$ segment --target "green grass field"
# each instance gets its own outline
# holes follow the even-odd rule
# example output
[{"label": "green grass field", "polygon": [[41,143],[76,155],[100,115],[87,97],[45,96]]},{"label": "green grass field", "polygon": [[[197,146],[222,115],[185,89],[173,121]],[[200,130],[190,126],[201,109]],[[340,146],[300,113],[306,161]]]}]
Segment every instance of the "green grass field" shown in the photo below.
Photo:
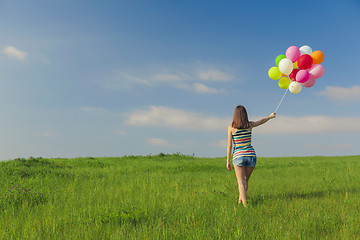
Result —
[{"label": "green grass field", "polygon": [[238,196],[238,189],[234,171],[229,172],[226,168],[226,158],[196,158],[192,156],[159,154],[155,156],[128,156],[116,158],[44,159],[40,158],[20,159],[0,163],[0,239],[360,239],[360,156],[332,157],[260,158],[250,181],[248,194],[249,204],[247,208],[237,204]]}]

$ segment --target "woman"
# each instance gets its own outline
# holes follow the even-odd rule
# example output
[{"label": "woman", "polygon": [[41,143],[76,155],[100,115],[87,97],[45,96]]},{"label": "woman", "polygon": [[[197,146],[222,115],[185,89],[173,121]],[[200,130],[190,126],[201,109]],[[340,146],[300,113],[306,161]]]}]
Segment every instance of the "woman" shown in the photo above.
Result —
[{"label": "woman", "polygon": [[232,124],[228,128],[227,158],[227,169],[231,172],[231,165],[230,160],[232,147],[232,143],[234,142],[233,157],[233,163],[236,175],[239,188],[239,197],[238,204],[242,203],[246,208],[247,204],[247,195],[248,183],[251,175],[256,165],[257,160],[255,151],[251,144],[252,129],[265,123],[272,118],[275,118],[276,114],[273,113],[266,117],[258,121],[253,122],[249,122],[247,112],[244,106],[239,105],[235,108],[233,120]]}]

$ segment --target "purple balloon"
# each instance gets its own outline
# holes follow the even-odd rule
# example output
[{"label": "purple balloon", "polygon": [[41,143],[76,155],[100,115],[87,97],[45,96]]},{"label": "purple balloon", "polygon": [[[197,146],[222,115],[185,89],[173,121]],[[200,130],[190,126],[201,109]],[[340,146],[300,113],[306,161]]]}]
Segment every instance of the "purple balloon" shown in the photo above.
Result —
[{"label": "purple balloon", "polygon": [[304,82],[308,81],[310,76],[308,71],[306,70],[300,70],[296,75],[296,81],[300,83],[304,83]]},{"label": "purple balloon", "polygon": [[313,64],[308,70],[310,74],[310,76],[316,79],[317,79],[323,76],[324,72],[325,71],[323,66],[320,64]]},{"label": "purple balloon", "polygon": [[294,46],[289,47],[286,51],[286,57],[292,61],[293,63],[297,61],[299,58],[301,54],[301,53],[298,47]]},{"label": "purple balloon", "polygon": [[301,84],[303,85],[303,86],[308,88],[314,86],[315,82],[316,84],[316,79],[312,78],[309,78],[309,80]]}]

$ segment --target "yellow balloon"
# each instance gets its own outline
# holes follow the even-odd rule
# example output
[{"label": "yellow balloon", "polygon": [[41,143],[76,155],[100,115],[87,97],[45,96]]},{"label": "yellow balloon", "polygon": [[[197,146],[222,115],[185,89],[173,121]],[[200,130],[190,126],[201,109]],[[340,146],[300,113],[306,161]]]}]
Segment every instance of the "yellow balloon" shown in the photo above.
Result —
[{"label": "yellow balloon", "polygon": [[289,86],[291,82],[291,81],[290,79],[286,77],[282,77],[278,82],[279,87],[283,89],[287,89]]},{"label": "yellow balloon", "polygon": [[273,67],[269,69],[268,74],[269,77],[274,80],[278,80],[282,75],[282,74],[279,69],[278,67]]},{"label": "yellow balloon", "polygon": [[297,61],[293,63],[293,67],[294,69],[298,68],[298,64]]}]

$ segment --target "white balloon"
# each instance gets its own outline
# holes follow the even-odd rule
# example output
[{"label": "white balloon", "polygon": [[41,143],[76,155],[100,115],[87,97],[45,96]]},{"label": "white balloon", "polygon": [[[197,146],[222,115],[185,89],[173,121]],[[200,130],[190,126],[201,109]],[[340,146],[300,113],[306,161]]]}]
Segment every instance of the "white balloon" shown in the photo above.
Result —
[{"label": "white balloon", "polygon": [[299,93],[302,89],[302,85],[298,82],[293,81],[293,82],[290,83],[289,87],[289,91],[294,94],[295,94]]},{"label": "white balloon", "polygon": [[305,45],[301,47],[300,46],[300,51],[301,55],[306,54],[311,55],[312,51],[312,48],[309,46]]},{"label": "white balloon", "polygon": [[290,59],[286,58],[283,58],[279,63],[279,67],[278,67],[281,73],[286,74],[284,75],[288,75],[292,72],[293,68],[293,63]]}]

